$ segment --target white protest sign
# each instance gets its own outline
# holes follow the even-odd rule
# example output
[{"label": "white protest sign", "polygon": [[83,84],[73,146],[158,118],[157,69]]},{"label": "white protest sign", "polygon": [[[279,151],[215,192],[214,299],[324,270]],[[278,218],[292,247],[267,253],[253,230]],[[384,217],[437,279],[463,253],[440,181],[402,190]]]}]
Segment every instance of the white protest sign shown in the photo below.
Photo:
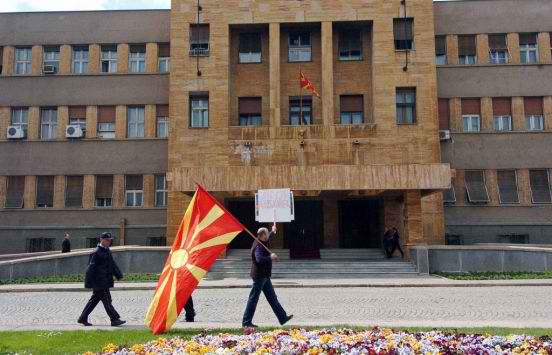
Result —
[{"label": "white protest sign", "polygon": [[268,190],[259,190],[255,197],[255,213],[256,221],[262,223],[285,222],[290,222],[294,220],[294,205],[293,194],[290,189],[272,189]]}]

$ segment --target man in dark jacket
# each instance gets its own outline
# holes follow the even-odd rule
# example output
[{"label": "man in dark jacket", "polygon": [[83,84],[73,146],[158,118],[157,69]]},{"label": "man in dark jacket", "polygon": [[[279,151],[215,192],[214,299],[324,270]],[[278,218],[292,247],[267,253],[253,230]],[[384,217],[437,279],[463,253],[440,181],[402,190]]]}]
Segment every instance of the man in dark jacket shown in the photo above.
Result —
[{"label": "man in dark jacket", "polygon": [[251,251],[252,262],[251,275],[253,280],[253,284],[243,318],[242,323],[242,327],[258,327],[252,323],[256,308],[261,292],[263,292],[267,300],[278,319],[281,325],[285,325],[294,315],[288,315],[279,302],[271,282],[272,261],[278,261],[277,255],[268,251],[266,247],[276,233],[276,227],[274,224],[270,235],[267,228],[260,228],[257,233],[258,241],[254,241]]},{"label": "man in dark jacket", "polygon": [[392,256],[395,250],[398,249],[401,255],[401,258],[405,259],[404,258],[404,253],[400,245],[400,236],[398,232],[397,228],[393,228],[392,247],[390,255]]},{"label": "man in dark jacket", "polygon": [[70,235],[67,233],[64,234],[64,239],[62,243],[62,253],[67,253],[71,252],[71,250]]},{"label": "man in dark jacket", "polygon": [[88,302],[78,320],[79,323],[85,326],[91,326],[92,324],[88,322],[88,317],[101,300],[107,313],[110,318],[112,326],[119,326],[127,322],[120,319],[120,316],[114,308],[112,304],[112,299],[109,289],[114,286],[113,276],[120,280],[124,277],[114,260],[109,247],[113,239],[110,233],[103,233],[100,237],[100,242],[95,250],[90,256],[88,265],[85,276],[85,288],[89,288],[93,290],[92,296]]}]

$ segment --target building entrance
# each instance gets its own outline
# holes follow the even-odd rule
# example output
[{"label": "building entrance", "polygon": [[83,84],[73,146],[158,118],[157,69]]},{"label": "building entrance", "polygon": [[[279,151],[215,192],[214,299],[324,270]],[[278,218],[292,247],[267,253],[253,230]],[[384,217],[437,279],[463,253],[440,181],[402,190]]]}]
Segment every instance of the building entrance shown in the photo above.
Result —
[{"label": "building entrance", "polygon": [[323,231],[323,210],[322,201],[312,200],[314,201],[295,201],[295,220],[290,223],[286,223],[284,229],[284,244],[285,248],[289,248],[290,258],[295,259],[320,259],[320,249],[322,245]]},{"label": "building entrance", "polygon": [[381,208],[382,204],[380,200],[367,200],[344,200],[338,202],[339,210],[339,225],[340,235],[339,244],[340,248],[381,248],[382,244],[382,223]]},{"label": "building entrance", "polygon": [[[236,217],[241,223],[253,233],[255,234],[258,229],[263,226],[255,220],[255,205],[254,200],[229,200],[227,203],[227,207],[230,213]],[[245,232],[241,232],[229,245],[229,249],[250,249],[254,240]]]}]

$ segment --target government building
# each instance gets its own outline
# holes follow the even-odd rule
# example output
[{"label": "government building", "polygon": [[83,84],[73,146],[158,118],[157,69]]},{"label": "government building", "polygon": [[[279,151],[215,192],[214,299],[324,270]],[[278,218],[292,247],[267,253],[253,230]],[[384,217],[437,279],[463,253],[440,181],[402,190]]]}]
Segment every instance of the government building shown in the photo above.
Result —
[{"label": "government building", "polygon": [[[397,227],[404,247],[423,244],[523,243],[548,244],[552,242],[552,208],[550,178],[552,170],[552,103],[551,1],[545,0],[474,0],[434,2],[430,0],[361,0],[339,1],[311,0],[172,0],[172,10],[23,13],[0,13],[0,242],[0,254],[59,250],[64,232],[72,234],[73,249],[95,246],[99,232],[111,231],[118,245],[170,245],[197,183],[209,190],[250,230],[256,230],[254,196],[258,189],[291,188],[295,198],[295,221],[281,225],[275,247],[288,250],[291,258],[319,258],[326,249],[381,249],[385,227]],[[230,248],[247,249],[252,239],[245,234],[235,238]],[[301,75],[312,84],[313,90],[300,87]]]}]

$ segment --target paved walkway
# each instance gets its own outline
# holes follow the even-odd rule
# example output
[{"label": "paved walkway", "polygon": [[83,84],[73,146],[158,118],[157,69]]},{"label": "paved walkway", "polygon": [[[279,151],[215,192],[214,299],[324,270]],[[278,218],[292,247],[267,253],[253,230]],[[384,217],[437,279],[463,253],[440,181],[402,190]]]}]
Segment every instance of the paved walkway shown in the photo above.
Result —
[{"label": "paved walkway", "polygon": [[[296,316],[290,325],[337,325],[342,324],[368,326],[481,327],[486,326],[509,327],[541,327],[552,328],[552,286],[536,286],[520,287],[516,286],[472,287],[411,287],[343,287],[295,288],[277,286],[277,292],[284,307]],[[75,321],[90,295],[83,292],[9,292],[0,294],[0,330],[33,329],[47,330],[82,329]],[[214,327],[239,327],[242,314],[249,291],[245,288],[204,288],[196,291],[194,298],[198,314],[196,323],[184,323],[182,315],[176,326],[197,328]],[[127,328],[142,327],[145,312],[153,294],[151,290],[113,291],[114,305],[129,323]],[[277,326],[277,322],[266,301],[262,297],[255,320],[258,325]],[[91,328],[104,328],[108,321],[101,304],[91,316],[92,323],[105,326]]]}]

